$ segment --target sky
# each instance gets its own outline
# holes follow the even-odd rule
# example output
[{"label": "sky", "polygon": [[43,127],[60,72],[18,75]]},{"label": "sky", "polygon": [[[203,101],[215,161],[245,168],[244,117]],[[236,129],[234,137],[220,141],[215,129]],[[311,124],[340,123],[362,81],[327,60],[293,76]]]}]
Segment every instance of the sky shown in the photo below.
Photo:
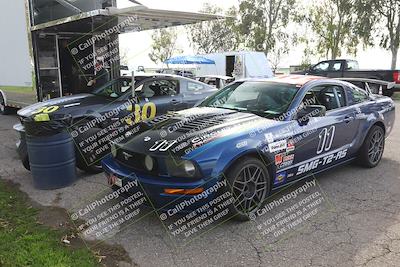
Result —
[{"label": "sky", "polygon": [[[120,43],[121,51],[127,54],[129,61],[129,66],[131,70],[135,70],[137,66],[152,67],[157,67],[157,65],[150,60],[148,56],[151,50],[151,35],[152,31],[139,32],[124,34],[120,35]],[[195,12],[201,9],[204,3],[210,3],[226,9],[234,5],[238,5],[239,0],[137,0],[142,4],[150,8],[176,10],[183,11],[191,11]],[[342,55],[342,58],[358,59],[361,68],[376,69],[390,69],[391,57],[390,52],[377,47],[365,50],[360,46],[359,51],[356,57],[352,55]],[[303,51],[301,47],[293,47],[287,55],[283,57],[278,67],[287,67],[300,64],[302,60]],[[177,27],[178,31],[178,47],[184,51],[183,54],[189,55],[194,53],[190,45],[183,27]],[[117,0],[118,6],[121,8],[133,5],[127,0]],[[315,57],[311,59],[313,63],[326,59],[321,57]],[[400,63],[400,54],[398,60]],[[294,29],[287,29],[289,31]],[[158,67],[163,66],[159,64]]]}]

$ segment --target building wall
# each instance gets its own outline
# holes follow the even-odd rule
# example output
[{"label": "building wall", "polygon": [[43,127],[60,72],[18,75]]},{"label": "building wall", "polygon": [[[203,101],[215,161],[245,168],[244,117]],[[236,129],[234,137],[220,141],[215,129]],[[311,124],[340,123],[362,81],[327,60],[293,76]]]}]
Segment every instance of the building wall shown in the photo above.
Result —
[{"label": "building wall", "polygon": [[27,29],[25,11],[25,0],[13,0],[11,1],[2,1],[2,13],[0,17],[0,86],[7,86],[28,87],[32,87],[32,67],[29,52]]}]

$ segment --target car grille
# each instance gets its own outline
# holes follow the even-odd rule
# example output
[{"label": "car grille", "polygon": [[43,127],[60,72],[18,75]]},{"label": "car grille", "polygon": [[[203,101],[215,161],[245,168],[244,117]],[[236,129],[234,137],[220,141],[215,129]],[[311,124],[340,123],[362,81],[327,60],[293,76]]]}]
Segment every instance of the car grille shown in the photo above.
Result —
[{"label": "car grille", "polygon": [[160,174],[159,167],[157,159],[153,158],[154,160],[154,167],[152,171],[148,171],[145,166],[145,159],[146,155],[145,154],[137,153],[129,151],[122,149],[118,149],[116,157],[117,162],[127,167],[144,173],[148,173],[154,175],[158,175]]}]

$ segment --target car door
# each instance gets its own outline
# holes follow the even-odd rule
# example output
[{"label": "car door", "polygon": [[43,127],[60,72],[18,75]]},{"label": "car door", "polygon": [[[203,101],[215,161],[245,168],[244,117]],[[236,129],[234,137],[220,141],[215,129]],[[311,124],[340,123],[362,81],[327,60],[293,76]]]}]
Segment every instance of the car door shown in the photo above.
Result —
[{"label": "car door", "polygon": [[324,105],[327,111],[325,116],[319,117],[311,117],[308,122],[302,123],[296,120],[292,121],[293,129],[293,134],[291,139],[287,141],[289,148],[285,156],[291,155],[288,157],[292,160],[291,165],[277,171],[286,171],[288,180],[293,180],[317,172],[334,165],[348,158],[350,148],[354,138],[358,126],[354,118],[355,117],[354,110],[346,105],[346,98],[345,89],[341,86],[337,84],[320,84],[309,89],[306,93],[303,100],[303,105]]}]

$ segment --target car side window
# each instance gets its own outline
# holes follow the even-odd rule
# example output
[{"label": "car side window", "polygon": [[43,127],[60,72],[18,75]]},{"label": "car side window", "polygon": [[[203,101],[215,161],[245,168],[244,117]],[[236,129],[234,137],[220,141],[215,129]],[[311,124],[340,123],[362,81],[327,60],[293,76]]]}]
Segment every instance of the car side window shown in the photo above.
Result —
[{"label": "car side window", "polygon": [[154,81],[150,81],[146,82],[141,86],[140,91],[138,94],[140,97],[149,98],[161,96],[169,96],[176,95],[178,92],[178,81],[172,80],[152,80]]},{"label": "car side window", "polygon": [[320,63],[313,67],[315,68],[312,68],[316,71],[327,71],[329,67],[330,63],[329,65],[329,62],[322,62]]},{"label": "car side window", "polygon": [[332,66],[332,71],[340,71],[341,69],[342,63],[340,62],[335,62]]},{"label": "car side window", "polygon": [[312,105],[320,105],[325,106],[327,111],[334,110],[346,106],[346,100],[345,93],[344,89],[340,86],[332,85],[324,85],[318,86],[313,88],[307,92],[303,100],[303,106]]},{"label": "car side window", "polygon": [[350,105],[354,105],[368,100],[368,96],[365,91],[362,90],[362,89],[355,87],[351,87],[351,88],[347,90],[348,96],[348,104]]},{"label": "car side window", "polygon": [[187,90],[190,91],[200,91],[205,89],[205,88],[202,84],[188,81],[187,86],[188,84]]}]

